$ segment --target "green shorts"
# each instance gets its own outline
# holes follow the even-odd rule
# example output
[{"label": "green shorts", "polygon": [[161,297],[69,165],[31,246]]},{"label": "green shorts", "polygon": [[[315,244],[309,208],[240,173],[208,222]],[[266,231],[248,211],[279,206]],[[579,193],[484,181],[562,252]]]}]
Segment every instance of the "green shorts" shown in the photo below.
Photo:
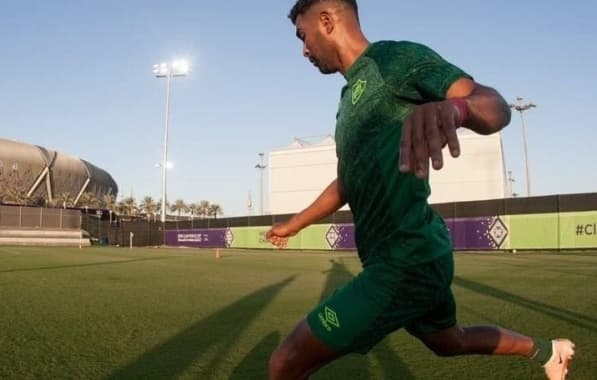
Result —
[{"label": "green shorts", "polygon": [[365,354],[387,335],[392,332],[404,327],[410,334],[420,337],[454,326],[456,322],[456,311],[455,302],[450,287],[453,278],[454,266],[452,253],[428,263],[407,267],[396,267],[386,260],[368,264],[362,272],[312,311],[307,317],[308,324],[316,337],[333,350],[344,353],[356,352]]}]

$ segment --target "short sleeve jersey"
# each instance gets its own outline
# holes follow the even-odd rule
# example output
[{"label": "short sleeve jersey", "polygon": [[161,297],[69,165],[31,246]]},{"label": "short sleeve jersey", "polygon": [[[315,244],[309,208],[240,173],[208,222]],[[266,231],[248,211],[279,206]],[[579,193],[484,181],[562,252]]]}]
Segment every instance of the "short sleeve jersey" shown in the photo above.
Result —
[{"label": "short sleeve jersey", "polygon": [[436,101],[444,100],[450,85],[460,78],[469,77],[464,71],[449,63],[428,47],[410,42],[382,41],[371,44],[344,75],[348,83],[342,89],[335,134],[338,161],[338,176],[353,214],[356,241],[360,258],[365,266],[369,260],[381,259],[389,260],[400,266],[420,264],[450,253],[452,248],[448,232],[442,218],[426,203],[430,192],[428,181],[418,179],[412,174],[401,174],[398,165],[403,121],[415,105]]}]

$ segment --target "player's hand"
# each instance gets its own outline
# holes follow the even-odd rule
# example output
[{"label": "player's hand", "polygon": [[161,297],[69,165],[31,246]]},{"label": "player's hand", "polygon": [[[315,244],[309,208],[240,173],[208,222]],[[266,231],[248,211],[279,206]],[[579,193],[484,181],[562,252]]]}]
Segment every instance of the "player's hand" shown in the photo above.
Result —
[{"label": "player's hand", "polygon": [[266,234],[266,239],[275,246],[279,248],[286,248],[289,238],[296,235],[298,231],[292,227],[291,223],[285,222],[274,225]]},{"label": "player's hand", "polygon": [[442,148],[448,143],[451,155],[456,158],[460,155],[460,147],[456,132],[460,115],[457,108],[449,101],[427,103],[418,106],[404,119],[400,148],[400,156],[399,163],[400,171],[404,173],[410,173],[414,172],[417,177],[423,179],[429,175],[429,161],[431,158],[433,169],[440,170],[443,166]]}]

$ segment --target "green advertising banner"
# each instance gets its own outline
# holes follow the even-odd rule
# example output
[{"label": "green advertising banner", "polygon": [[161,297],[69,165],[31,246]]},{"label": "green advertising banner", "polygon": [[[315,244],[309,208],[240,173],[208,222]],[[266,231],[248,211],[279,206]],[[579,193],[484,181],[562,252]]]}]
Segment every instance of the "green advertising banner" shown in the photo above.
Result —
[{"label": "green advertising banner", "polygon": [[508,235],[499,248],[508,250],[513,249],[576,249],[597,248],[597,211],[583,212],[515,215],[500,217],[508,231]]},{"label": "green advertising banner", "polygon": [[300,232],[294,239],[299,239],[300,243],[301,249],[308,250],[328,250],[332,249],[328,243],[326,239],[326,235],[330,229],[332,225],[330,224],[325,224],[321,225],[313,225]]},{"label": "green advertising banner", "polygon": [[[332,225],[326,224],[324,225],[313,225],[306,228],[294,237],[289,239],[287,249],[316,250],[330,250],[331,248],[326,239],[326,234]],[[230,244],[230,248],[270,249],[275,247],[265,239],[265,235],[270,227],[267,227],[246,227],[230,228],[232,236],[232,240]]]},{"label": "green advertising banner", "polygon": [[269,229],[271,227],[240,227],[236,228],[230,228],[232,235],[232,240],[230,244],[230,248],[239,248],[262,249],[271,249],[272,245],[265,239],[265,234]]},{"label": "green advertising banner", "polygon": [[500,247],[500,249],[555,249],[559,248],[558,213],[550,213],[548,214],[536,214],[520,215],[502,216],[501,218],[505,223],[509,232],[507,237]]},{"label": "green advertising banner", "polygon": [[597,248],[597,211],[565,213],[560,214],[560,248],[567,249]]}]

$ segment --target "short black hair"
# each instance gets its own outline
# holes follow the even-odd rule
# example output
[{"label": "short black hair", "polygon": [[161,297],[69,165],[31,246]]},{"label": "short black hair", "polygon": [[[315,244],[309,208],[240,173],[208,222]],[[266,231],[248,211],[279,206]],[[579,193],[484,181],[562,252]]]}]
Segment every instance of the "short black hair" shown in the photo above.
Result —
[{"label": "short black hair", "polygon": [[312,6],[318,3],[325,2],[335,2],[343,4],[347,6],[352,9],[355,13],[358,20],[358,6],[356,0],[297,0],[289,13],[288,18],[293,22],[291,23],[296,24],[296,20],[298,15],[306,13]]}]

